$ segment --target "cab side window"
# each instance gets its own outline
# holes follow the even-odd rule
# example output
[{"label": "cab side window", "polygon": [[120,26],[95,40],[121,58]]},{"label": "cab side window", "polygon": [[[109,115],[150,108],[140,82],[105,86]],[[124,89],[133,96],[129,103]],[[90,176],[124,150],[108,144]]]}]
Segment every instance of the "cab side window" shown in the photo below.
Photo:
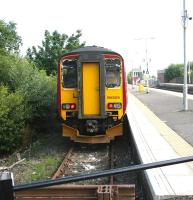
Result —
[{"label": "cab side window", "polygon": [[77,88],[77,60],[64,60],[64,62],[62,64],[62,84],[64,88]]},{"label": "cab side window", "polygon": [[121,69],[121,64],[119,59],[106,59],[105,62],[106,79],[106,87],[111,88],[120,86],[121,82],[121,75],[120,77]]}]

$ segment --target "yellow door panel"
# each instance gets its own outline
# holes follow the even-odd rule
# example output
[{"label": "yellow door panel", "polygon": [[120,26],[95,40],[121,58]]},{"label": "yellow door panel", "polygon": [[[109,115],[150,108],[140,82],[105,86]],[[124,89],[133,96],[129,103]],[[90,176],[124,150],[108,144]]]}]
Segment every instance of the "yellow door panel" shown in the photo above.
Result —
[{"label": "yellow door panel", "polygon": [[83,66],[83,115],[99,115],[100,113],[100,106],[99,87],[99,63],[84,63]]}]

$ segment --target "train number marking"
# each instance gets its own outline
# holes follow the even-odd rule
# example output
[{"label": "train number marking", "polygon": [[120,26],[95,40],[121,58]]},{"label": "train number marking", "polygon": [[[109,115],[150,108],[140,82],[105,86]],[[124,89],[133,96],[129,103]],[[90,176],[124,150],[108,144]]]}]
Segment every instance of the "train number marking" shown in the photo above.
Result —
[{"label": "train number marking", "polygon": [[120,99],[120,96],[107,96],[107,99]]}]

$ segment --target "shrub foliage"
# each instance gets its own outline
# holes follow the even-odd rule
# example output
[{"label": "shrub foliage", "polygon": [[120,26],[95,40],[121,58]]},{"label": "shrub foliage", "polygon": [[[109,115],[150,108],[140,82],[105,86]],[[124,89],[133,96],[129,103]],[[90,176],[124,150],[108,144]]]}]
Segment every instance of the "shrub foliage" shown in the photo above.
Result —
[{"label": "shrub foliage", "polygon": [[51,123],[56,115],[56,76],[47,76],[45,70],[38,70],[35,65],[24,59],[17,56],[9,55],[1,55],[0,64],[0,76],[2,76],[0,85],[0,152],[9,152],[19,147],[22,143],[22,138],[26,138],[25,134],[30,134],[25,132],[26,128],[24,127],[29,126],[33,129],[38,129],[44,122],[44,129],[47,123],[51,121]]},{"label": "shrub foliage", "polygon": [[0,89],[0,145],[0,151],[3,153],[8,152],[22,144],[22,129],[24,128],[25,122],[25,110],[23,102],[24,102],[23,96],[21,92],[20,91],[9,93],[7,87],[1,86]]},{"label": "shrub foliage", "polygon": [[174,78],[178,77],[182,77],[183,75],[183,65],[181,64],[171,64],[165,71],[165,77],[167,81],[170,81]]}]

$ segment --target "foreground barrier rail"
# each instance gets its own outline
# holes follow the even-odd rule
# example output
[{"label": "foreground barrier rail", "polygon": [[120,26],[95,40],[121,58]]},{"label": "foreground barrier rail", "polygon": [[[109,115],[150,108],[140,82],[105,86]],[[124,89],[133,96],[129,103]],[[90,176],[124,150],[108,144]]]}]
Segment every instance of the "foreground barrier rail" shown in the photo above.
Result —
[{"label": "foreground barrier rail", "polygon": [[57,179],[55,180],[51,180],[37,181],[30,183],[26,184],[22,184],[14,186],[12,184],[12,178],[9,172],[2,172],[0,175],[0,199],[3,200],[9,200],[7,199],[13,200],[14,198],[14,192],[15,192],[32,189],[37,188],[47,187],[50,186],[63,184],[81,181],[85,180],[92,179],[114,175],[131,172],[135,172],[149,169],[161,167],[178,164],[193,161],[193,156],[188,156],[190,157],[185,157],[174,159],[163,161],[156,162],[152,163],[135,165],[126,167],[108,170],[107,170],[100,172],[90,173],[85,173],[75,176],[69,176],[62,178]]},{"label": "foreground barrier rail", "polygon": [[22,200],[26,199],[31,200],[29,199],[38,200],[42,199],[45,200],[55,199],[70,200],[127,200],[135,200],[136,195],[135,194],[135,185],[86,185],[64,184],[66,185],[53,186],[49,187],[39,188],[28,190],[17,192],[15,194],[15,199],[18,200]]}]

